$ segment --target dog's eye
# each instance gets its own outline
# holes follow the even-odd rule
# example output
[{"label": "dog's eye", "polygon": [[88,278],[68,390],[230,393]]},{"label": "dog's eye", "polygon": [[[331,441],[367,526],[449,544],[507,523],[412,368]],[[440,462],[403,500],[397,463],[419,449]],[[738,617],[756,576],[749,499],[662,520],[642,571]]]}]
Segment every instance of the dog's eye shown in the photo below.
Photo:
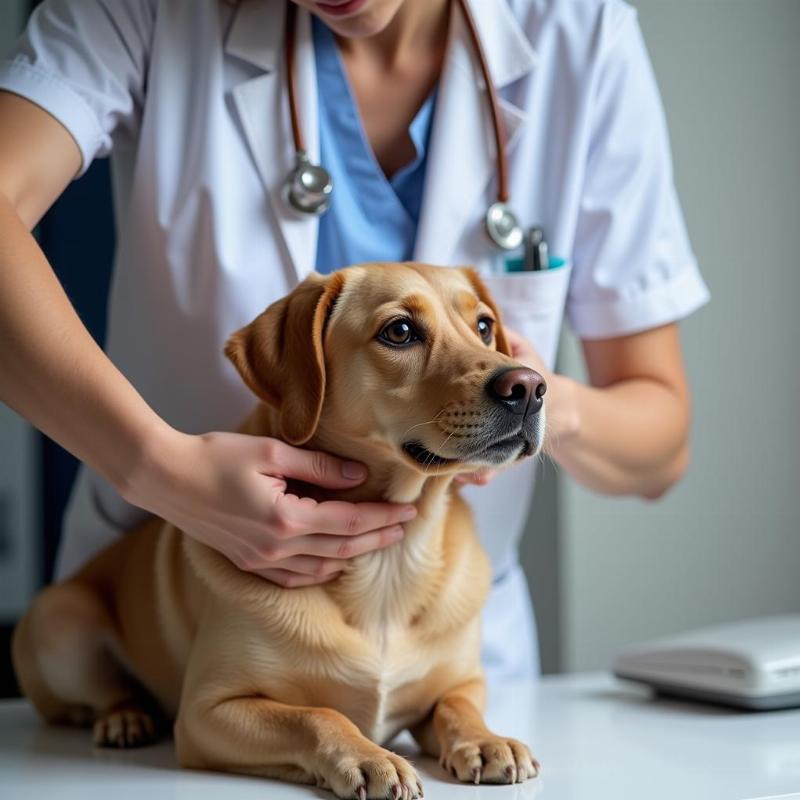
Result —
[{"label": "dog's eye", "polygon": [[483,341],[487,344],[491,343],[493,334],[494,320],[489,317],[484,317],[478,320],[478,331]]},{"label": "dog's eye", "polygon": [[399,319],[393,321],[385,326],[381,331],[378,338],[391,345],[398,346],[403,346],[422,340],[418,333],[410,321],[406,319]]}]

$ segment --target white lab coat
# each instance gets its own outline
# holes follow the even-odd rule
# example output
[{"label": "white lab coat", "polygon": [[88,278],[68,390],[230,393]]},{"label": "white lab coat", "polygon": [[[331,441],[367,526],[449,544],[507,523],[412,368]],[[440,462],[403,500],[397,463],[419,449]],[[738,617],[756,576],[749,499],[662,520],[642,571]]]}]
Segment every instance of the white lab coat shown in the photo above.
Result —
[{"label": "white lab coat", "polygon": [[[207,0],[50,0],[37,10],[13,58],[0,66],[0,87],[27,97],[55,116],[77,140],[86,168],[94,157],[112,153],[118,243],[110,301],[107,353],[156,411],[172,425],[189,432],[235,428],[255,401],[221,353],[225,338],[291,289],[315,264],[317,220],[292,214],[281,194],[294,158],[282,56],[284,0],[243,0],[238,4]],[[482,232],[483,213],[496,194],[496,169],[490,116],[472,45],[460,15],[455,13],[437,99],[415,258],[432,264],[476,264],[485,275],[508,323],[530,338],[552,366],[564,310],[579,337],[617,336],[679,319],[708,297],[690,248],[672,182],[669,148],[660,100],[632,8],[618,0],[470,0],[493,78],[500,92],[507,137],[512,205],[524,223],[544,226],[552,254],[569,259],[566,267],[542,273],[494,275],[497,255]],[[498,579],[485,613],[484,654],[491,679],[531,674],[538,669],[533,619],[516,551],[534,483],[532,459],[484,487],[466,490]],[[66,575],[140,517],[101,478],[83,468],[69,506],[57,569]],[[298,21],[297,86],[303,127],[312,161],[318,156],[317,96],[309,16],[301,10]]]}]

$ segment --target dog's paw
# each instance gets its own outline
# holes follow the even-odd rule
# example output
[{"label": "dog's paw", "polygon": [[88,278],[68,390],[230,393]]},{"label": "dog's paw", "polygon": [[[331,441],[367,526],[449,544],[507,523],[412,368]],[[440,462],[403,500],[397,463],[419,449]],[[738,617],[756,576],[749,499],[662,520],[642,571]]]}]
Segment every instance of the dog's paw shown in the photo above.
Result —
[{"label": "dog's paw", "polygon": [[156,737],[156,725],[151,715],[137,706],[127,704],[113,709],[95,721],[93,731],[93,741],[96,746],[116,748],[129,748],[142,746],[152,743]]},{"label": "dog's paw", "polygon": [[411,800],[422,797],[422,786],[415,770],[407,760],[378,746],[359,748],[351,752],[340,753],[331,766],[320,771],[321,787],[331,789],[341,800]]},{"label": "dog's paw", "polygon": [[527,746],[517,740],[488,734],[477,737],[461,740],[441,755],[440,764],[460,781],[473,783],[508,784],[523,781],[538,775],[540,768],[538,761],[532,756]]}]

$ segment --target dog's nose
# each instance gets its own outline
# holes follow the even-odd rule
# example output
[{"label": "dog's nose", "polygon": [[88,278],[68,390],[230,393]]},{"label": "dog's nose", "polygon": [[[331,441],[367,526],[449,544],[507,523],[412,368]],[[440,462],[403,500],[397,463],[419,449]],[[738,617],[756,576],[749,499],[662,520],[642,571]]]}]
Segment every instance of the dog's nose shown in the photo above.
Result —
[{"label": "dog's nose", "polygon": [[538,412],[542,406],[542,399],[546,391],[546,383],[543,377],[537,372],[528,368],[512,368],[496,374],[487,382],[486,390],[490,397],[515,414],[532,413]]}]

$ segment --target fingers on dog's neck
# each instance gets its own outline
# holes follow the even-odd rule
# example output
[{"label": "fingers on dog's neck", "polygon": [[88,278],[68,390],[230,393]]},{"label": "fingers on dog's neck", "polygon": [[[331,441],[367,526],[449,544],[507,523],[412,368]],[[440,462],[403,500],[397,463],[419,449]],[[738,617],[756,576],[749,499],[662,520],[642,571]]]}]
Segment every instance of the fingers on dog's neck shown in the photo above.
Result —
[{"label": "fingers on dog's neck", "polygon": [[453,476],[422,472],[418,469],[395,458],[376,457],[368,452],[360,451],[345,447],[339,448],[331,442],[327,446],[315,445],[343,459],[359,461],[367,467],[368,477],[361,485],[345,491],[340,490],[328,492],[329,496],[352,501],[381,501],[416,504],[426,496],[446,491],[453,481]]},{"label": "fingers on dog's neck", "polygon": [[[451,484],[454,476],[425,472],[401,460],[399,456],[385,452],[371,442],[341,442],[319,430],[303,447],[324,451],[343,459],[363,462],[369,471],[365,482],[349,490],[327,490],[320,487],[313,487],[313,496],[317,499],[341,499],[353,501],[385,501],[401,503],[416,503],[424,497],[446,491]],[[279,436],[279,414],[275,409],[262,402],[238,430],[243,433],[261,436]]]},{"label": "fingers on dog's neck", "polygon": [[389,501],[399,503],[417,503],[423,498],[446,491],[452,482],[454,476],[448,475],[430,475],[420,474],[417,470],[404,466],[396,470],[391,474],[388,484],[384,489],[384,498]]}]

